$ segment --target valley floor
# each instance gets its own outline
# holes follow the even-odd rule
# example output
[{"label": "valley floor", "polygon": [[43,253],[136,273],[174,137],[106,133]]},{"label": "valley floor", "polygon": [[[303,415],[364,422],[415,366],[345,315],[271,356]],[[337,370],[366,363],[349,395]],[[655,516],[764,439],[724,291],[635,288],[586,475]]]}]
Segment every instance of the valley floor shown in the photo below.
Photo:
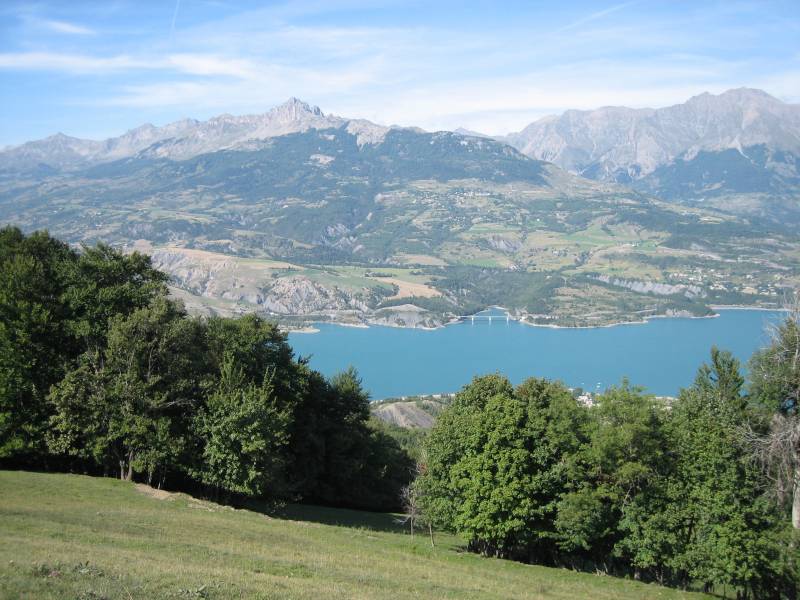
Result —
[{"label": "valley floor", "polygon": [[202,501],[183,494],[172,494],[117,480],[81,476],[2,471],[0,479],[0,598],[365,598],[429,598],[642,599],[700,598],[705,596],[630,581],[478,557],[461,551],[459,539],[438,533],[436,549],[431,548],[427,536],[404,534],[394,515],[289,505],[279,516],[235,509]]}]

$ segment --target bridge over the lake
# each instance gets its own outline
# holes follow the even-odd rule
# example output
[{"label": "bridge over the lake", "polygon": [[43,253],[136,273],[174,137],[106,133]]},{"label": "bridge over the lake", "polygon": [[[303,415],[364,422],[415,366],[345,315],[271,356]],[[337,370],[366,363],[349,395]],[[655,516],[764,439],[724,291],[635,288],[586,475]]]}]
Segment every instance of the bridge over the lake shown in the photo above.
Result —
[{"label": "bridge over the lake", "polygon": [[475,321],[488,321],[490,324],[493,320],[498,321],[504,321],[509,324],[511,318],[509,314],[501,315],[485,315],[477,314],[475,315],[460,315],[456,317],[459,321],[469,321],[474,324]]}]

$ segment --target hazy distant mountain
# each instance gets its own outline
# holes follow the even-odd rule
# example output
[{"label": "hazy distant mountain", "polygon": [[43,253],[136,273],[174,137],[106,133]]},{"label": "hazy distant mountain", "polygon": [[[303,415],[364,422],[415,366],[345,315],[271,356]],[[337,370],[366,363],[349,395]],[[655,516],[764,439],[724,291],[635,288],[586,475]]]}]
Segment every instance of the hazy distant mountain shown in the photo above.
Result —
[{"label": "hazy distant mountain", "polygon": [[455,133],[466,136],[486,138],[492,138],[492,136],[485,134],[472,130],[461,127],[454,130],[454,134]]},{"label": "hazy distant mountain", "polygon": [[[559,116],[547,117],[533,123],[520,132],[500,138],[531,158],[552,162],[573,173],[595,180],[624,183],[668,200],[710,202],[718,208],[776,218],[799,211],[797,200],[800,187],[800,105],[788,105],[759,90],[741,88],[718,95],[702,94],[682,104],[659,109],[639,109],[607,107],[591,111],[570,110]],[[40,178],[133,157],[183,160],[219,150],[256,150],[275,137],[312,130],[342,129],[354,135],[359,146],[381,143],[391,128],[365,121],[324,114],[319,108],[293,98],[263,114],[239,116],[221,115],[205,121],[185,119],[158,128],[148,123],[119,136],[102,141],[78,139],[59,134],[0,152],[0,174],[6,177],[21,176]],[[455,133],[463,136],[489,138],[478,132],[460,128]]]},{"label": "hazy distant mountain", "polygon": [[690,99],[685,103],[660,109],[634,109],[623,107],[606,107],[590,111],[569,110],[562,115],[543,118],[502,139],[531,157],[552,162],[572,172],[592,179],[625,183],[668,200],[703,202],[725,210],[780,219],[787,215],[797,216],[800,191],[800,105],[786,104],[760,90],[740,88],[717,95],[705,93]]},{"label": "hazy distant mountain", "polygon": [[622,181],[641,178],[676,159],[690,160],[702,151],[738,150],[757,145],[794,153],[800,152],[800,105],[786,104],[760,90],[740,88],[717,95],[705,93],[690,99],[686,103],[659,109],[634,109],[623,107],[606,107],[590,111],[569,110],[560,116],[546,117],[503,139],[531,157],[552,162],[570,171],[596,179]]},{"label": "hazy distant mountain", "polygon": [[292,97],[285,103],[259,115],[235,116],[224,114],[205,121],[186,119],[160,127],[145,124],[118,137],[102,141],[86,140],[59,134],[41,140],[30,142],[0,152],[0,172],[35,172],[44,174],[53,170],[73,170],[132,156],[143,151],[149,156],[181,160],[209,152],[238,147],[274,137],[308,130],[344,127],[357,137],[359,144],[375,143],[382,139],[388,128],[363,120],[352,120],[324,114],[320,109]]}]

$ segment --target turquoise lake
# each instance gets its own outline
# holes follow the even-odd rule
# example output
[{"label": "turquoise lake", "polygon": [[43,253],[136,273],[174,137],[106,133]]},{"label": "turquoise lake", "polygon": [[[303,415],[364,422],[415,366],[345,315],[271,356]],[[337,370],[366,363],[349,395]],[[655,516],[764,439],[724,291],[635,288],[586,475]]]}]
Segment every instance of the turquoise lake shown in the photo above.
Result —
[{"label": "turquoise lake", "polygon": [[454,392],[470,381],[473,376],[497,371],[506,375],[516,384],[533,375],[560,380],[572,387],[580,386],[588,391],[602,390],[621,381],[623,377],[657,395],[676,395],[680,388],[691,383],[698,367],[707,360],[712,345],[731,351],[743,362],[768,341],[767,325],[781,320],[781,312],[754,310],[720,310],[717,318],[659,318],[640,324],[580,329],[559,329],[529,326],[499,318],[492,321],[463,322],[432,331],[383,327],[358,328],[326,324],[317,325],[318,334],[292,333],[288,338],[297,355],[310,357],[310,365],[328,376],[352,366],[357,369],[372,399],[411,395]]}]

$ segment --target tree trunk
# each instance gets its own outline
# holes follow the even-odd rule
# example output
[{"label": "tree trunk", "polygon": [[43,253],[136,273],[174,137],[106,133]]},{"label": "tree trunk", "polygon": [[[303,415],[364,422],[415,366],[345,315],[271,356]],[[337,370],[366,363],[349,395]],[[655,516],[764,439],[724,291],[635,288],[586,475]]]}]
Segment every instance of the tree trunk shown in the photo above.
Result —
[{"label": "tree trunk", "polygon": [[132,479],[133,472],[133,468],[132,464],[134,456],[133,451],[131,451],[128,456],[128,460],[127,471],[126,478],[125,476],[126,481],[131,481]]},{"label": "tree trunk", "polygon": [[794,529],[800,529],[800,463],[795,469],[793,485],[792,517],[792,524]]},{"label": "tree trunk", "polygon": [[432,526],[429,522],[428,526],[431,543],[432,548],[435,548],[434,536],[433,533]]}]

